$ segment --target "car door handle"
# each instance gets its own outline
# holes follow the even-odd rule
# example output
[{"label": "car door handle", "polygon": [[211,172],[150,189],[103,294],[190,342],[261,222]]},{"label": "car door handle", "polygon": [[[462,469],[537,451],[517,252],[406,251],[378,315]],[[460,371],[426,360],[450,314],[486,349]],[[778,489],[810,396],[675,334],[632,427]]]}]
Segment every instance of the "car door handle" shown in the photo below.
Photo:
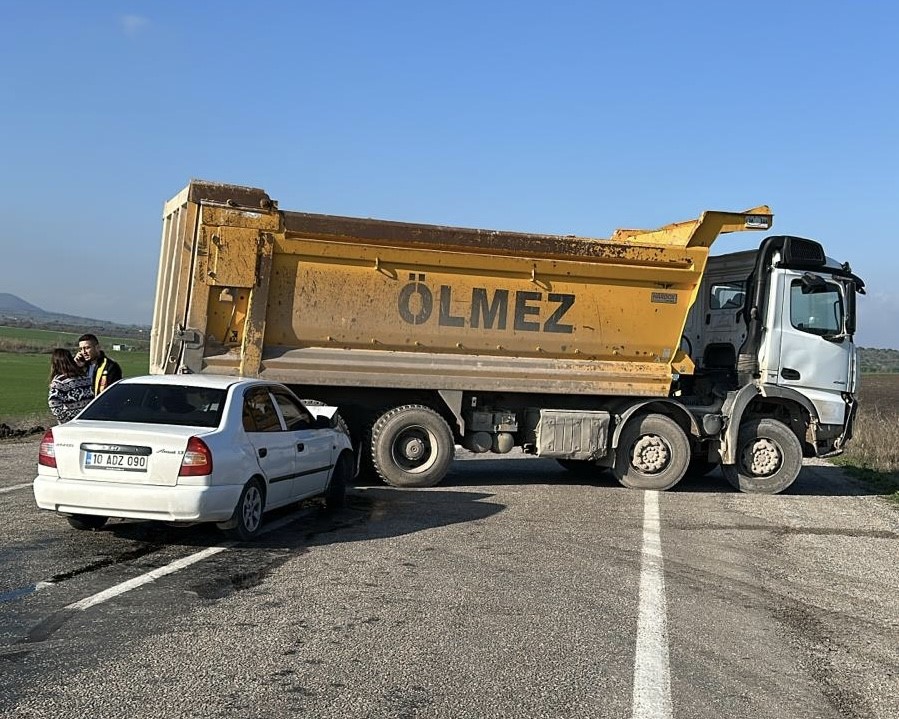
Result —
[{"label": "car door handle", "polygon": [[298,443],[297,446],[297,451],[300,452],[304,451],[305,447],[304,443]]},{"label": "car door handle", "polygon": [[265,448],[260,448],[258,451],[258,455],[261,459],[262,458],[266,457],[267,453],[267,449]]}]

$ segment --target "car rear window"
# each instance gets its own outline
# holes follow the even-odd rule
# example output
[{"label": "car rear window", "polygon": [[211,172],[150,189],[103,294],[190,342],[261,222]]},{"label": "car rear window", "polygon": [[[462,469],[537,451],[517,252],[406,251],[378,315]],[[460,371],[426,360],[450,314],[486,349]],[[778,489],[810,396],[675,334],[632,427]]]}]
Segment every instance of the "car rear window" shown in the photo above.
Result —
[{"label": "car rear window", "polygon": [[220,425],[227,390],[190,386],[129,383],[116,383],[105,391],[87,408],[80,414],[79,419],[205,427],[212,428]]}]

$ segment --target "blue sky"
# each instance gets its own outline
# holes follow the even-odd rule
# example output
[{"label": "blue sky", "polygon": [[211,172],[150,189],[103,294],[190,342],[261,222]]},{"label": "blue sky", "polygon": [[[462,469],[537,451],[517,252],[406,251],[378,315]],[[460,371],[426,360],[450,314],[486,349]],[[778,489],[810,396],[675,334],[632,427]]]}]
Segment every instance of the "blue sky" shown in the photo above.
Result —
[{"label": "blue sky", "polygon": [[[617,227],[652,227],[696,216],[704,209],[742,210],[766,202],[775,212],[774,233],[813,237],[867,280],[869,295],[861,301],[860,345],[899,348],[899,257],[894,220],[899,188],[899,8],[891,2],[487,2],[84,2],[5,3],[0,38],[0,195],[2,202],[0,292],[11,292],[45,309],[125,322],[151,322],[163,203],[194,177],[263,187],[286,209],[444,224],[606,237]],[[715,252],[748,249],[761,238],[756,234],[721,237]]]}]

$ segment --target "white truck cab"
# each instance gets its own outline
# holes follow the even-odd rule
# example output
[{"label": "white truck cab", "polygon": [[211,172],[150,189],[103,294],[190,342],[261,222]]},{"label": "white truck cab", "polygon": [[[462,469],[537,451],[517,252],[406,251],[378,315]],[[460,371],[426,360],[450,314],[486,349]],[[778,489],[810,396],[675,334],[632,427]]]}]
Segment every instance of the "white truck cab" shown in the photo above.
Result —
[{"label": "white truck cab", "polygon": [[[682,384],[681,394],[691,394],[698,405],[713,405],[722,400],[722,420],[727,427],[720,442],[708,443],[709,458],[738,473],[741,463],[756,461],[769,448],[765,443],[741,441],[738,436],[739,427],[749,425],[752,418],[776,420],[791,428],[799,441],[804,456],[824,456],[840,452],[851,435],[852,422],[857,408],[857,349],[854,341],[856,304],[855,294],[864,292],[864,283],[847,266],[827,257],[818,242],[791,236],[768,237],[758,250],[710,257],[704,280],[685,326],[683,346],[696,362],[696,374]],[[775,462],[783,462],[785,458],[775,451]]]}]

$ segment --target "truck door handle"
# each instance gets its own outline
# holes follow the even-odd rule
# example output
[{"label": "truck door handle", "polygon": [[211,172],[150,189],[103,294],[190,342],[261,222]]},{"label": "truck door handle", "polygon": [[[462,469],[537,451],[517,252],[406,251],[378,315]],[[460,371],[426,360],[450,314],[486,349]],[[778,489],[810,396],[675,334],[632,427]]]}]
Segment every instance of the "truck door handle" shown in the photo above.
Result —
[{"label": "truck door handle", "polygon": [[258,450],[258,455],[261,459],[267,456],[267,448],[261,448],[259,449]]},{"label": "truck door handle", "polygon": [[305,447],[304,443],[298,443],[297,446],[297,451],[300,452],[304,451]]},{"label": "truck door handle", "polygon": [[801,380],[801,375],[797,370],[789,368],[784,367],[781,371],[781,375],[783,379],[792,380]]}]

